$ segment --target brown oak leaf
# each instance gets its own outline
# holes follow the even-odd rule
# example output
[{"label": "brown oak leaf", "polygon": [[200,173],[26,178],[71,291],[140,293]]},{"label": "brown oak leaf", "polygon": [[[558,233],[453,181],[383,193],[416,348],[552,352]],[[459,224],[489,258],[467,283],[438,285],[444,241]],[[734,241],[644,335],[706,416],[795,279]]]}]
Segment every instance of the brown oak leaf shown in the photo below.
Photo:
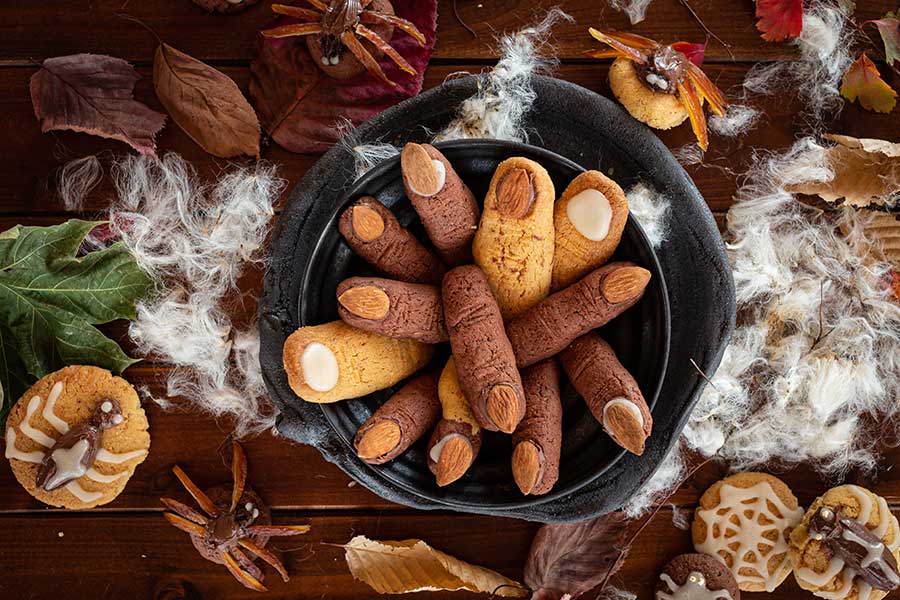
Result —
[{"label": "brown oak leaf", "polygon": [[[340,136],[339,124],[348,121],[355,126],[402,100],[417,95],[422,89],[424,75],[435,41],[437,0],[394,0],[392,4],[397,15],[412,22],[427,39],[424,47],[399,29],[395,30],[390,45],[402,55],[416,71],[416,76],[403,72],[389,58],[383,57],[378,61],[388,78],[400,85],[393,90],[367,73],[345,80],[334,79],[324,74],[310,58],[305,39],[301,37],[278,39],[258,37],[258,54],[251,66],[250,97],[258,111],[264,128],[277,144],[290,151],[300,153],[319,153],[329,148]],[[287,17],[280,17],[269,23],[271,27],[297,22]]]},{"label": "brown oak leaf", "polygon": [[532,543],[524,574],[525,582],[533,591],[532,600],[558,600],[566,595],[574,599],[610,579],[621,567],[628,549],[624,544],[629,522],[621,512],[614,512],[589,521],[571,524],[556,524],[544,525],[537,533]]},{"label": "brown oak leaf", "polygon": [[219,157],[226,158],[242,155],[258,156],[260,145],[260,124],[255,112],[234,81],[220,71],[162,42],[157,49],[154,62],[154,84],[158,98],[176,123],[199,145],[207,152]]},{"label": "brown oak leaf", "polygon": [[166,116],[133,99],[134,86],[141,76],[126,60],[104,55],[88,54],[76,54],[46,59],[30,81],[30,92],[36,118],[40,121],[43,133],[53,130],[71,130],[121,141],[130,145],[141,154],[154,155],[156,148],[155,136],[164,127]]}]

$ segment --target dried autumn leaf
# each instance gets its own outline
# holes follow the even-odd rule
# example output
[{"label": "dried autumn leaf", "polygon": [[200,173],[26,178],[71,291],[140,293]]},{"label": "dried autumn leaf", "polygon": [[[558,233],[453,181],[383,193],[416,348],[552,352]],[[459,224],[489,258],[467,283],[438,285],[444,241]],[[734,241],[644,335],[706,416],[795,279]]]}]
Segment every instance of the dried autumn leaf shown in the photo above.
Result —
[{"label": "dried autumn leaf", "polygon": [[803,21],[803,11],[802,0],[757,0],[756,5],[757,28],[762,34],[763,39],[770,42],[776,42],[798,37],[802,31]]},{"label": "dried autumn leaf", "polygon": [[165,115],[152,110],[133,98],[134,85],[141,77],[127,61],[109,56],[92,54],[78,54],[47,59],[43,62],[40,70],[31,77],[30,90],[35,115],[40,122],[43,133],[53,130],[71,130],[121,141],[130,145],[141,154],[154,155],[156,147],[155,137],[165,124]]},{"label": "dried autumn leaf", "polygon": [[883,113],[888,113],[892,111],[896,104],[897,93],[886,83],[882,79],[876,66],[864,53],[849,67],[842,80],[841,95],[852,102],[858,100],[865,109]]},{"label": "dried autumn leaf", "polygon": [[355,536],[347,545],[343,546],[348,567],[355,578],[367,584],[380,594],[398,594],[418,591],[457,590],[492,593],[505,597],[525,597],[527,592],[522,585],[491,570],[464,562],[430,547],[423,540],[383,541],[370,540],[364,536]]},{"label": "dried autumn leaf", "polygon": [[[378,62],[388,78],[400,84],[396,90],[390,88],[367,73],[345,80],[338,80],[327,76],[316,66],[307,49],[304,38],[258,38],[258,54],[251,66],[250,97],[259,114],[264,129],[278,145],[292,152],[305,153],[319,153],[329,148],[340,136],[339,124],[346,121],[357,125],[398,102],[416,95],[421,91],[424,75],[434,45],[437,16],[437,0],[395,0],[392,4],[397,15],[412,22],[427,39],[423,47],[412,38],[398,29],[388,43],[417,71],[416,75],[407,74],[388,58],[382,57]],[[288,17],[280,17],[269,23],[268,28],[297,22]]]},{"label": "dried autumn leaf", "polygon": [[621,512],[614,512],[589,521],[572,524],[556,524],[544,525],[537,533],[532,543],[524,574],[526,584],[534,591],[532,600],[558,600],[566,595],[575,598],[607,580],[620,569],[628,548],[624,546],[628,521]]},{"label": "dried autumn leaf", "polygon": [[848,205],[856,207],[875,205],[882,206],[895,202],[900,194],[900,144],[874,139],[860,139],[839,135],[826,135],[835,145],[824,149],[822,158],[828,165],[829,177],[824,180],[813,180],[787,186],[787,190],[791,192],[818,196],[828,202],[834,203],[842,200]]},{"label": "dried autumn leaf", "polygon": [[864,25],[871,24],[875,25],[878,29],[884,45],[886,61],[887,65],[892,65],[896,62],[900,62],[900,20],[893,16],[888,16],[878,20],[867,21]]},{"label": "dried autumn leaf", "polygon": [[260,123],[254,111],[233,80],[220,71],[162,42],[157,49],[154,61],[154,84],[158,98],[178,125],[207,152],[216,156],[226,158],[242,155],[259,156]]},{"label": "dried autumn leaf", "polygon": [[698,66],[702,66],[704,59],[708,41],[703,43],[691,43],[682,41],[672,44],[673,49],[683,53],[692,62]]}]

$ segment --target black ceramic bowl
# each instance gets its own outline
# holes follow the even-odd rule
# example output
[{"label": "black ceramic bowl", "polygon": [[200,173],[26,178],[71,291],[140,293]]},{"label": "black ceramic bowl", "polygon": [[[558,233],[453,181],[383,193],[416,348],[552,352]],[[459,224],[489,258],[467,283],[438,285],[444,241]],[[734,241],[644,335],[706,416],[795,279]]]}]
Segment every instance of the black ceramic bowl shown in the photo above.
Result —
[{"label": "black ceramic bowl", "polygon": [[[482,449],[473,467],[461,480],[439,489],[426,465],[426,437],[398,458],[382,466],[367,466],[409,492],[460,509],[482,508],[513,509],[570,493],[598,478],[626,453],[611,440],[570,385],[563,387],[563,444],[559,480],[551,493],[539,498],[523,496],[514,483],[510,467],[511,436],[485,431]],[[339,282],[350,276],[376,274],[347,245],[338,232],[338,218],[346,207],[363,195],[373,196],[391,209],[401,222],[428,243],[418,218],[404,192],[398,158],[385,161],[361,178],[338,205],[332,208],[323,230],[312,233],[318,237],[303,271],[298,296],[299,326],[320,324],[337,319],[335,290]],[[652,248],[637,222],[629,217],[621,242],[613,260],[630,260],[652,271],[652,278],[642,301],[600,331],[614,348],[622,362],[635,377],[652,410],[662,384],[668,358],[670,323],[668,301],[663,274]],[[559,194],[584,169],[575,163],[545,149],[512,142],[469,140],[437,144],[480,203],[483,199],[497,165],[507,158],[520,155],[536,161],[547,169]],[[360,399],[321,405],[322,412],[350,452],[357,429],[380,405],[403,384]],[[442,365],[448,356],[449,346],[444,344],[435,356],[434,365]]]}]

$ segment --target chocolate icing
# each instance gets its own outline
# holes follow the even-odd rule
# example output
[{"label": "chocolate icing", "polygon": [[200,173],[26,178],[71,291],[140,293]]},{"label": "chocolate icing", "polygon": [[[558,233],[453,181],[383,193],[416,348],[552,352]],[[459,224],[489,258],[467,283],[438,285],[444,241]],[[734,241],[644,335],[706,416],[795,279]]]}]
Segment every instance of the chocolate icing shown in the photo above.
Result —
[{"label": "chocolate icing", "polygon": [[[439,259],[410,232],[400,225],[392,211],[370,196],[361,198],[342,213],[339,222],[339,230],[351,248],[378,271],[394,279],[414,283],[425,283],[440,285],[446,269]],[[368,242],[361,239],[353,230],[353,206],[365,206],[377,212],[384,222],[384,232],[377,238]]]},{"label": "chocolate icing", "polygon": [[[79,461],[85,472],[92,467],[102,444],[102,431],[115,427],[123,422],[123,418],[120,405],[115,399],[105,398],[98,401],[93,413],[89,420],[74,427],[64,434],[47,450],[37,471],[36,480],[36,486],[49,492],[55,490],[80,477],[80,475],[61,479],[54,481],[58,466],[52,455],[55,451],[61,449],[70,449],[83,440],[87,442],[87,448],[81,457]],[[103,407],[106,402],[110,404],[109,410],[104,411]]]},{"label": "chocolate icing", "polygon": [[605,277],[619,268],[637,266],[629,262],[611,263],[593,271],[579,281],[547,298],[512,320],[507,324],[506,331],[515,353],[517,365],[521,368],[556,355],[578,337],[589,331],[604,325],[638,302],[643,295],[643,290],[627,301],[613,304],[606,300],[601,291],[601,286]]},{"label": "chocolate icing", "polygon": [[678,84],[685,78],[685,65],[689,60],[684,53],[675,50],[670,46],[662,46],[653,51],[644,64],[636,63],[636,68],[642,83],[654,91],[672,94],[676,94]]},{"label": "chocolate icing", "polygon": [[434,371],[421,375],[411,380],[389,399],[368,419],[360,426],[354,441],[354,447],[358,449],[360,441],[367,430],[382,419],[390,419],[399,425],[401,433],[400,443],[391,451],[383,455],[370,459],[363,459],[370,464],[383,464],[399,456],[433,427],[441,417],[441,405],[437,390],[438,372]]},{"label": "chocolate icing", "polygon": [[536,495],[549,492],[558,479],[562,436],[562,409],[560,397],[560,370],[554,358],[533,365],[522,372],[522,378],[526,399],[526,414],[513,435],[513,448],[524,441],[531,441],[540,448],[543,455],[542,475],[530,493]]},{"label": "chocolate icing", "polygon": [[500,385],[509,386],[515,393],[518,404],[519,421],[525,412],[525,396],[512,348],[505,332],[501,315],[484,273],[474,264],[453,269],[445,275],[442,289],[445,317],[457,370],[460,387],[465,395],[479,424],[492,432],[499,429],[488,416],[486,410],[487,399],[493,387]]},{"label": "chocolate icing", "polygon": [[888,547],[864,525],[853,519],[841,517],[844,506],[838,506],[833,509],[824,506],[811,517],[809,525],[810,537],[823,542],[833,554],[844,561],[847,566],[874,589],[889,591],[900,587],[900,574],[896,560]]},{"label": "chocolate icing", "polygon": [[386,316],[380,320],[367,319],[351,313],[338,302],[338,312],[342,320],[352,326],[392,338],[405,339],[413,339],[426,343],[435,343],[446,342],[449,338],[445,324],[440,289],[433,285],[417,284],[372,277],[351,277],[340,283],[336,291],[337,298],[350,288],[366,286],[376,287],[386,293],[390,301],[390,307]]}]

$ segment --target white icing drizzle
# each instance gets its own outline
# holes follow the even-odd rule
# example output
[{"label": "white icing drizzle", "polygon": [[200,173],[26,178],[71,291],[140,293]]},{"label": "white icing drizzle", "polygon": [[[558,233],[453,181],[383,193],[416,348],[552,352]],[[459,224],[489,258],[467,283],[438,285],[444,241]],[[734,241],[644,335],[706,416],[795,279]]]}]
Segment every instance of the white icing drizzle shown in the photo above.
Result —
[{"label": "white icing drizzle", "polygon": [[[738,583],[749,583],[762,584],[767,592],[773,591],[779,583],[788,563],[786,531],[799,523],[804,513],[802,508],[789,509],[781,500],[767,481],[762,481],[751,487],[743,488],[726,484],[720,487],[720,503],[712,509],[699,509],[696,516],[706,524],[706,538],[695,547],[700,552],[721,558],[725,554],[731,556],[731,569]],[[770,559],[782,555],[781,560],[775,569],[768,569]],[[777,536],[775,540],[768,539],[764,534],[774,530]],[[768,503],[774,505],[781,517],[769,511]],[[741,572],[747,570],[754,571],[756,575],[748,575]],[[766,524],[759,523],[761,515],[766,517]],[[765,545],[765,550],[760,551],[759,545]],[[737,520],[737,524],[731,522],[732,517]],[[737,549],[732,548],[736,543]]]},{"label": "white icing drizzle", "polygon": [[87,470],[82,461],[89,448],[89,442],[85,439],[81,439],[69,448],[58,448],[53,451],[51,456],[56,466],[56,470],[52,477],[49,478],[43,487],[46,489],[51,490],[61,485],[62,481],[78,479],[85,474]]},{"label": "white icing drizzle", "polygon": [[110,483],[127,476],[129,472],[127,469],[111,475],[107,475],[99,472],[92,468],[89,468],[85,474],[86,477],[99,483]]},{"label": "white icing drizzle", "polygon": [[701,573],[693,570],[689,575],[684,585],[680,586],[666,573],[660,573],[660,579],[668,586],[668,592],[656,591],[656,600],[733,600],[729,591],[725,589],[717,590],[709,590],[706,586],[706,577]]},{"label": "white icing drizzle", "polygon": [[64,434],[68,432],[70,427],[68,423],[54,414],[56,403],[63,390],[64,385],[61,380],[53,386],[42,411],[43,418],[51,424],[60,434]]},{"label": "white icing drizzle", "polygon": [[102,448],[98,452],[96,458],[97,461],[113,464],[120,464],[146,454],[146,450],[139,450],[123,453],[113,453]]},{"label": "white icing drizzle", "polygon": [[40,451],[26,452],[20,450],[15,446],[16,440],[16,433],[13,427],[8,427],[6,434],[6,442],[5,457],[9,459],[13,458],[27,462],[39,464],[42,462],[44,453]]},{"label": "white icing drizzle", "polygon": [[103,494],[99,492],[90,492],[81,487],[77,481],[72,481],[64,486],[66,490],[83,502],[90,503],[102,498]]},{"label": "white icing drizzle", "polygon": [[26,436],[42,446],[49,448],[55,444],[55,440],[39,430],[33,427],[30,423],[30,419],[37,410],[40,405],[42,400],[40,396],[35,396],[28,402],[25,418],[20,425],[21,432]]}]

